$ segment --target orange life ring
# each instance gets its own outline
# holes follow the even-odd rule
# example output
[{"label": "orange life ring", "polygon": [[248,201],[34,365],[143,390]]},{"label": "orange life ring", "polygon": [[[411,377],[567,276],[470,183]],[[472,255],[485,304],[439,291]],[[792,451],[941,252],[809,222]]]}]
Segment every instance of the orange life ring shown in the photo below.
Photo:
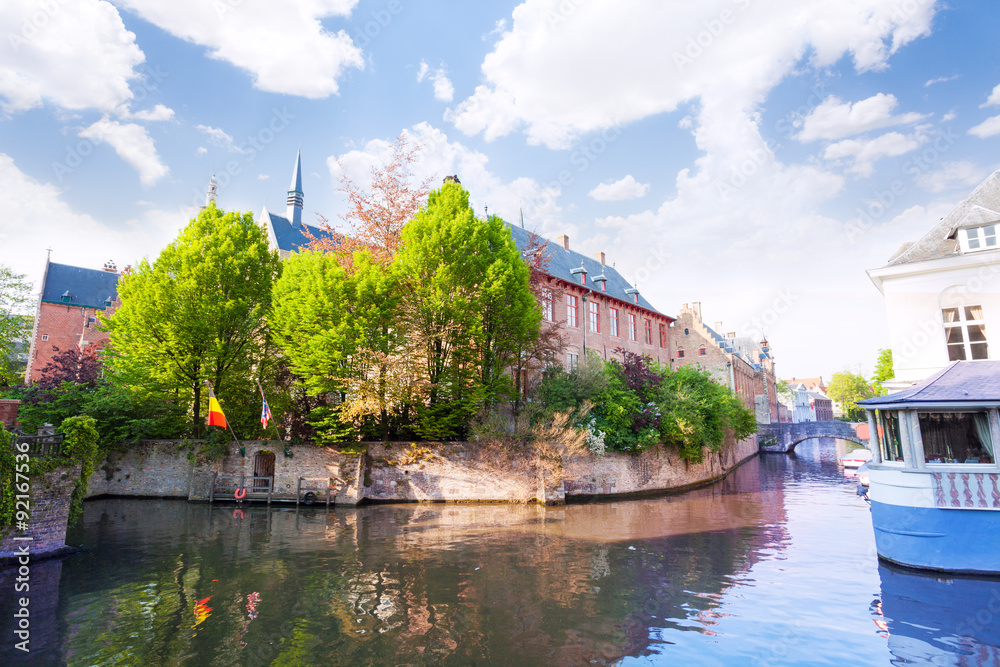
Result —
[{"label": "orange life ring", "polygon": [[244,486],[244,488],[240,488],[235,491],[234,496],[236,500],[241,500],[246,497],[247,490]]}]

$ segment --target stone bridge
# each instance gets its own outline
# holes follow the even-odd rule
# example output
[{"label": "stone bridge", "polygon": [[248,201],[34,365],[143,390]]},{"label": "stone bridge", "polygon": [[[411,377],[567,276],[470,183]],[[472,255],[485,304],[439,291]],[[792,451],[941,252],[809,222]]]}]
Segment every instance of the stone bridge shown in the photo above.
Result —
[{"label": "stone bridge", "polygon": [[777,423],[765,425],[758,425],[758,439],[761,452],[777,452],[786,453],[792,451],[798,443],[808,439],[827,437],[848,440],[868,447],[868,440],[860,438],[855,430],[858,424],[840,421],[817,421],[798,423]]}]

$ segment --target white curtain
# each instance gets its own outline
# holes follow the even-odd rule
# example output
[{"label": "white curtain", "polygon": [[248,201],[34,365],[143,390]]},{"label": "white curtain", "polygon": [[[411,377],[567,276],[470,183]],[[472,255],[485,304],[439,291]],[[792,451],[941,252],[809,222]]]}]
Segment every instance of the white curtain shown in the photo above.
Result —
[{"label": "white curtain", "polygon": [[994,454],[994,448],[992,442],[989,418],[987,413],[974,413],[974,421],[977,434],[984,449],[989,455],[992,460],[996,461]]}]

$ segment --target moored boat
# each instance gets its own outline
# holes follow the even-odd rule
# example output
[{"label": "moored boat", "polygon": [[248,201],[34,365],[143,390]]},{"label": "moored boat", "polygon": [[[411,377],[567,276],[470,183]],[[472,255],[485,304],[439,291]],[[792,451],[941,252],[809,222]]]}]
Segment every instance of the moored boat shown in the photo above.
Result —
[{"label": "moored boat", "polygon": [[933,376],[902,391],[858,403],[868,411],[872,458],[869,464],[869,493],[877,551],[882,559],[907,566],[933,570],[978,573],[1000,573],[1000,468],[996,463],[995,447],[1000,441],[1000,361],[956,361]]}]

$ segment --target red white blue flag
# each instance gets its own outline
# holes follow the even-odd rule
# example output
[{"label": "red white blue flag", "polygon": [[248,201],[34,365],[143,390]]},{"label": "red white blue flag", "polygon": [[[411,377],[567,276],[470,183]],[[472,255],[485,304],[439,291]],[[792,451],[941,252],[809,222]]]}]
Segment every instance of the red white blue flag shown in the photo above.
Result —
[{"label": "red white blue flag", "polygon": [[263,403],[262,406],[262,410],[260,418],[261,423],[263,428],[267,427],[269,421],[273,419],[273,417],[265,396],[263,392],[262,388],[260,388]]}]

